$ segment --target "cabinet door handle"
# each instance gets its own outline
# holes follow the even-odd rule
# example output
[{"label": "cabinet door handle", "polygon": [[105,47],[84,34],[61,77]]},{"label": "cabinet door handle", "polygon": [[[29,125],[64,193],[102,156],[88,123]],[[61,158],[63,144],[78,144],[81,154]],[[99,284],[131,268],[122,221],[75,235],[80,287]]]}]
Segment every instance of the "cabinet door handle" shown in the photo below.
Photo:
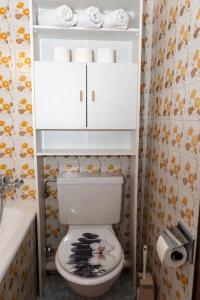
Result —
[{"label": "cabinet door handle", "polygon": [[83,102],[84,100],[84,94],[83,90],[80,90],[80,102]]},{"label": "cabinet door handle", "polygon": [[96,100],[96,94],[94,90],[92,92],[92,102],[95,102]]}]

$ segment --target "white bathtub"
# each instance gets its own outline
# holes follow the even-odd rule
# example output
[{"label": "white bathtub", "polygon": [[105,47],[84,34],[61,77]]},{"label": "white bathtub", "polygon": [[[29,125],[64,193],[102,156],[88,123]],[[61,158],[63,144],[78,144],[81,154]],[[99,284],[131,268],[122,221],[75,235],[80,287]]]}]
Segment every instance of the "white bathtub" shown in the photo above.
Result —
[{"label": "white bathtub", "polygon": [[3,217],[2,221],[0,225],[0,282],[1,282],[15,256],[36,214],[36,210],[35,203],[31,201],[27,203],[28,202],[17,201],[13,201],[5,204],[3,213]]}]

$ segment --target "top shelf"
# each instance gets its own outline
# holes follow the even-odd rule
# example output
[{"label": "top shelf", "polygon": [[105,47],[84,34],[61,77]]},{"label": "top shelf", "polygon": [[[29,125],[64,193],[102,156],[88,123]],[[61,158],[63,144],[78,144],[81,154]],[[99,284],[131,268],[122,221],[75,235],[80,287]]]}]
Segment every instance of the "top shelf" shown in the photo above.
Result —
[{"label": "top shelf", "polygon": [[97,6],[101,9],[108,10],[113,10],[118,8],[122,8],[128,11],[138,10],[139,1],[127,0],[107,0],[105,1],[99,0],[52,0],[33,0],[36,6],[40,7],[41,8],[55,8],[55,7],[60,5],[67,4],[68,5],[74,9],[84,9],[92,5],[93,6]]},{"label": "top shelf", "polygon": [[104,40],[125,41],[131,41],[135,39],[135,38],[138,34],[139,30],[136,28],[131,28],[127,30],[113,29],[104,29],[106,28],[98,29],[89,29],[73,27],[71,28],[65,28],[46,26],[34,25],[33,28],[33,34],[39,38],[43,38],[66,39],[79,39],[88,40],[92,39],[99,40]]}]

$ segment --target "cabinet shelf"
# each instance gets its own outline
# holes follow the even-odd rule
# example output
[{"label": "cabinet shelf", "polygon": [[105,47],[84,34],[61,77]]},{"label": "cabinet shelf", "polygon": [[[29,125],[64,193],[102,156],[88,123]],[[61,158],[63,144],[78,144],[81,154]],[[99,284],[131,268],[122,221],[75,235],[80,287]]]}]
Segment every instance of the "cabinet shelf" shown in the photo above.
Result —
[{"label": "cabinet shelf", "polygon": [[[83,10],[92,5],[95,6],[99,7],[103,10],[114,10],[120,8],[120,7],[128,11],[133,11],[137,12],[138,8],[137,2],[136,1],[124,0],[105,1],[99,0],[68,0],[67,5],[71,7],[72,9]],[[35,7],[50,9],[52,9],[58,6],[66,4],[66,1],[66,0],[33,0],[33,3],[38,5]]]},{"label": "cabinet shelf", "polygon": [[45,150],[40,150],[37,152],[37,156],[41,157],[42,156],[108,156],[112,155],[123,156],[136,156],[136,153],[134,153],[133,149],[65,149],[67,150],[61,149],[43,149]]},{"label": "cabinet shelf", "polygon": [[73,27],[71,28],[65,28],[46,26],[34,25],[33,28],[33,34],[40,38],[65,39],[69,39],[74,40],[72,39],[81,40],[89,40],[93,39],[97,40],[120,41],[131,41],[135,39],[135,38],[138,34],[139,30],[136,28],[131,28],[127,30],[117,29],[104,29],[106,28],[98,29],[89,29]]},{"label": "cabinet shelf", "polygon": [[71,156],[104,155],[120,155],[124,156],[129,155],[136,155],[135,131],[82,131],[48,130],[37,130],[36,134],[37,142],[37,156]]}]

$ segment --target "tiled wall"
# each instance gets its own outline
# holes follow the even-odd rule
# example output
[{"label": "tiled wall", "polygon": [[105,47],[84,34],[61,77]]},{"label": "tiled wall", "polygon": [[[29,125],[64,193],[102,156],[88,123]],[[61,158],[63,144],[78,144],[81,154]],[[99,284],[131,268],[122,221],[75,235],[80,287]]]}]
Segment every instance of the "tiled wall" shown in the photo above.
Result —
[{"label": "tiled wall", "polygon": [[[129,157],[96,157],[76,157],[54,158],[45,158],[45,164],[44,168],[45,178],[51,180],[56,178],[59,172],[63,172],[67,174],[76,174],[80,172],[87,174],[100,174],[104,173],[114,175],[124,175],[125,185],[123,204],[123,216],[120,225],[115,226],[116,232],[122,245],[123,246],[126,258],[129,258],[130,238],[130,161]],[[54,255],[60,242],[60,241],[66,233],[66,226],[62,226],[59,222],[58,217],[58,212],[57,193],[56,184],[53,182],[48,184],[48,190],[49,196],[46,200],[46,224],[47,246],[51,248]],[[51,255],[50,259],[53,259]]]},{"label": "tiled wall", "polygon": [[[141,234],[150,247],[149,263],[157,285],[158,294],[160,299],[191,299],[193,267],[188,264],[175,271],[161,266],[155,252],[155,243],[159,233],[164,228],[182,219],[196,236],[199,202],[199,184],[200,148],[199,144],[200,130],[200,95],[199,68],[200,52],[198,48],[200,41],[200,14],[198,4],[200,0],[144,0],[144,14],[143,19],[144,31],[143,35],[142,86],[140,145],[139,194],[139,214],[138,223],[139,233],[138,240],[141,241]],[[33,159],[32,120],[30,68],[30,45],[28,0],[1,0],[0,5],[0,147],[0,173],[25,178],[25,184],[17,193],[18,197],[25,199],[35,199],[35,173]],[[57,243],[57,233],[58,223],[54,215],[56,208],[56,192],[52,186],[50,196],[47,201],[47,229],[48,242],[53,245]],[[129,211],[128,206],[125,212],[126,220],[123,229],[123,243],[128,245],[128,225]],[[7,198],[15,198],[15,193],[9,192]]]},{"label": "tiled wall", "polygon": [[[140,160],[139,209],[138,240],[143,233],[143,242],[148,244],[149,248],[148,262],[156,284],[157,299],[190,300],[192,296],[192,289],[194,266],[187,262],[182,268],[172,269],[161,265],[156,252],[156,240],[163,229],[176,224],[179,220],[183,221],[190,231],[197,237],[197,228],[200,198],[200,47],[200,0],[149,0],[144,2],[143,28],[142,83],[140,146]],[[138,247],[141,252],[141,243]]]},{"label": "tiled wall", "polygon": [[[30,68],[30,45],[29,22],[29,15],[28,0],[1,0],[0,3],[0,174],[5,174],[8,176],[22,178],[25,180],[25,184],[17,192],[17,197],[24,199],[35,199],[35,173],[33,160],[33,156],[32,119]],[[9,191],[7,197],[12,199],[16,196],[14,191]]]},{"label": "tiled wall", "polygon": [[28,300],[26,299],[32,300],[36,300],[37,296],[37,285],[36,252],[36,244],[35,225],[35,221],[33,221],[19,249],[16,254],[16,255],[7,272],[0,284],[0,299],[3,300]]}]

